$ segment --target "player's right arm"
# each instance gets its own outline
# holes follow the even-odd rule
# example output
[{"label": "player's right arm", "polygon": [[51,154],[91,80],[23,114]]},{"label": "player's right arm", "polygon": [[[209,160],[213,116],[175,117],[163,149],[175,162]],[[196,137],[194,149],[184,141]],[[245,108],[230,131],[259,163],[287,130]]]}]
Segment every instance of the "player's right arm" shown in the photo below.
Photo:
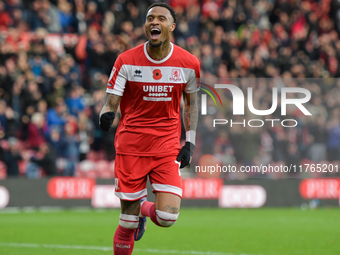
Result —
[{"label": "player's right arm", "polygon": [[108,112],[112,111],[116,112],[118,108],[119,103],[121,98],[121,96],[113,94],[111,94],[107,93],[106,101],[100,113],[100,116],[105,113]]},{"label": "player's right arm", "polygon": [[113,68],[108,81],[107,86],[106,93],[107,91],[107,96],[106,101],[100,113],[99,118],[99,122],[100,126],[103,131],[108,131],[112,124],[115,117],[115,113],[117,112],[118,106],[124,91],[127,80],[127,76],[125,68],[122,60],[120,56],[119,56],[116,61]]},{"label": "player's right arm", "polygon": [[105,103],[100,113],[99,118],[99,122],[100,126],[103,131],[108,131],[110,128],[115,118],[115,114],[117,111],[121,96],[120,96],[113,94],[107,94],[106,102]]}]

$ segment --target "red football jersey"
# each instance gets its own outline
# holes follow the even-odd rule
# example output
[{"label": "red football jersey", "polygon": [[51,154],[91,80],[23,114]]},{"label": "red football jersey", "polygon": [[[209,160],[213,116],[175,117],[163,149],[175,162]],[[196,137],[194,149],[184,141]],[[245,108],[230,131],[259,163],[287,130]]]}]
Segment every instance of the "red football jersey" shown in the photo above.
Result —
[{"label": "red football jersey", "polygon": [[198,91],[196,78],[199,78],[200,66],[198,59],[187,51],[175,45],[171,44],[171,50],[167,57],[159,61],[152,59],[148,54],[146,48],[147,42],[123,53],[117,58],[108,81],[106,92],[121,96],[120,107],[122,116],[117,131],[115,139],[115,146],[118,154],[142,156],[165,155],[177,154],[180,148],[179,142],[181,131],[180,108],[180,103],[182,92],[193,93]]}]

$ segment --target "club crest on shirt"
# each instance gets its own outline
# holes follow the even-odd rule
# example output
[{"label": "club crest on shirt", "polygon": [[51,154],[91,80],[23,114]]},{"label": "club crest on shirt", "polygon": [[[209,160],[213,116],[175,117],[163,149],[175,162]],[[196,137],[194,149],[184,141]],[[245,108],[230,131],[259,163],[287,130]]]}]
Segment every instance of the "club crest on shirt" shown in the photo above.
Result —
[{"label": "club crest on shirt", "polygon": [[177,68],[173,68],[171,73],[171,77],[169,79],[170,81],[174,81],[177,82],[182,80],[181,77],[181,70]]}]

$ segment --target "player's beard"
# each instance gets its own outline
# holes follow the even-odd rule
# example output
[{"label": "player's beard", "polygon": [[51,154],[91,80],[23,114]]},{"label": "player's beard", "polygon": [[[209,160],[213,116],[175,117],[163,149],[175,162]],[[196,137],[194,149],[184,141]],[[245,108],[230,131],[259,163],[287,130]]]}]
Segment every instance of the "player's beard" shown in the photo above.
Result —
[{"label": "player's beard", "polygon": [[163,43],[163,41],[161,41],[158,43],[153,44],[152,41],[151,43],[149,39],[149,44],[152,48],[156,48],[160,47]]}]

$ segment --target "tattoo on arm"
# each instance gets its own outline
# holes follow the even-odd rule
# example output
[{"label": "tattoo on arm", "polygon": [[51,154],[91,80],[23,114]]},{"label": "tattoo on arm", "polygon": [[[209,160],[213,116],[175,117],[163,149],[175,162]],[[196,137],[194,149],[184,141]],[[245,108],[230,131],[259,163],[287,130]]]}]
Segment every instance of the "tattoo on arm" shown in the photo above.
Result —
[{"label": "tattoo on arm", "polygon": [[184,101],[183,114],[183,118],[185,130],[186,132],[190,130],[192,130],[196,131],[198,119],[198,114],[197,97],[197,93],[184,93]]},{"label": "tattoo on arm", "polygon": [[112,111],[117,112],[118,107],[121,97],[121,96],[116,95],[112,94],[108,94],[106,100],[106,101],[100,113],[100,115],[101,115],[106,112]]},{"label": "tattoo on arm", "polygon": [[165,205],[162,211],[171,213],[175,214],[179,212],[179,208],[177,207],[173,207],[169,205]]}]

